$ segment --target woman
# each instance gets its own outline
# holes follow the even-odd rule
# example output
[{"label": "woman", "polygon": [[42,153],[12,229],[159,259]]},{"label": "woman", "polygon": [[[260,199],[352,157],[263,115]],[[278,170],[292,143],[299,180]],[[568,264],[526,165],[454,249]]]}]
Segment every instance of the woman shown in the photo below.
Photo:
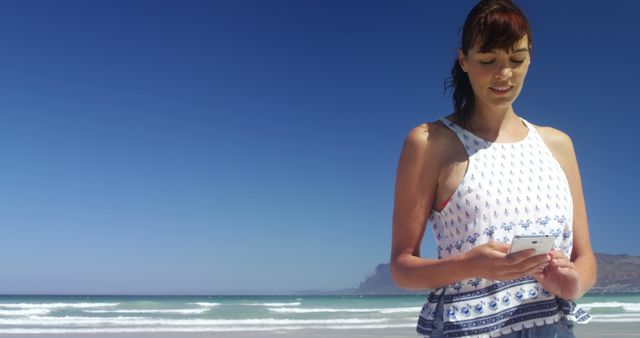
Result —
[{"label": "woman", "polygon": [[[530,62],[532,39],[529,23],[521,11],[509,0],[486,0],[477,4],[469,14],[463,28],[462,43],[451,74],[455,113],[412,129],[404,143],[398,166],[394,206],[391,263],[392,277],[399,287],[414,289],[433,289],[421,311],[417,328],[419,335],[430,337],[525,337],[573,337],[573,324],[588,322],[591,316],[574,303],[592,287],[596,279],[596,261],[590,243],[586,212],[578,167],[571,138],[555,128],[533,125],[515,113],[512,105],[522,89]],[[511,240],[517,235],[554,235],[554,249],[545,254],[536,255],[530,250],[509,254]],[[420,246],[427,222],[431,223],[439,254],[439,259],[420,258]]]}]

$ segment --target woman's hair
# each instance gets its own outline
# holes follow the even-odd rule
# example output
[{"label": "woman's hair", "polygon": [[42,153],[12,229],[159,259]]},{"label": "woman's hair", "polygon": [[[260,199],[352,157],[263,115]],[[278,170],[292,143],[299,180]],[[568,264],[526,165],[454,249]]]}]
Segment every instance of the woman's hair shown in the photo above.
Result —
[{"label": "woman's hair", "polygon": [[[476,43],[480,43],[479,52],[488,52],[492,50],[502,49],[506,51],[514,47],[515,43],[526,35],[528,39],[529,50],[532,45],[532,38],[529,23],[521,10],[511,0],[481,0],[469,13],[462,29],[461,44],[460,48],[465,56]],[[464,72],[456,58],[451,73],[451,77],[445,80],[445,90],[452,87],[453,91],[454,117],[457,123],[466,126],[471,113],[475,106],[474,94],[467,73]]]}]

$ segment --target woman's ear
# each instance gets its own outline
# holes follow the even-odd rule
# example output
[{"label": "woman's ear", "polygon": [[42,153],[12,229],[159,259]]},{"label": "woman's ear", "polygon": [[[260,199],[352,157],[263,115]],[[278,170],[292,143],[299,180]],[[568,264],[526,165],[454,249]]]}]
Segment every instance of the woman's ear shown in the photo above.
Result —
[{"label": "woman's ear", "polygon": [[464,72],[467,72],[466,65],[466,58],[463,52],[462,53],[462,49],[458,48],[457,51],[458,57],[457,55],[458,62]]}]

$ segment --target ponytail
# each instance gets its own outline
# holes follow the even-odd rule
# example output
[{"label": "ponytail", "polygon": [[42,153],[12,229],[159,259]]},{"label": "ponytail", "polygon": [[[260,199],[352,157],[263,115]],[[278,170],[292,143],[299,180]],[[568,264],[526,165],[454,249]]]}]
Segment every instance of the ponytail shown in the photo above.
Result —
[{"label": "ponytail", "polygon": [[450,89],[454,91],[452,96],[454,107],[454,114],[455,122],[461,126],[466,127],[467,122],[475,106],[475,99],[473,90],[471,86],[469,78],[466,72],[464,71],[456,58],[451,72],[451,76],[445,82],[445,90]]}]

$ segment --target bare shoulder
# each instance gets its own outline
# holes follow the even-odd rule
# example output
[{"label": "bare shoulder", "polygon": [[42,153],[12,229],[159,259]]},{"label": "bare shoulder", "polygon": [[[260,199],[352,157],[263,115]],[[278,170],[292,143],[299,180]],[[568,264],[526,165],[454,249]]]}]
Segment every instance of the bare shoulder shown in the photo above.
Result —
[{"label": "bare shoulder", "polygon": [[556,159],[563,165],[575,157],[572,140],[568,134],[563,131],[553,127],[547,126],[542,126],[534,125],[539,134]]},{"label": "bare shoulder", "polygon": [[534,125],[536,129],[546,143],[562,145],[563,144],[571,143],[571,139],[568,134],[560,130],[553,127],[547,126],[542,126]]},{"label": "bare shoulder", "polygon": [[431,175],[435,174],[437,178],[439,172],[448,155],[448,149],[450,149],[450,136],[442,122],[437,121],[433,122],[428,122],[418,125],[411,129],[405,139],[400,160],[401,165],[424,168],[422,171]]},{"label": "bare shoulder", "polygon": [[443,148],[444,145],[451,140],[452,134],[447,127],[443,125],[441,121],[435,121],[431,122],[427,122],[419,125],[410,130],[405,140],[405,145],[421,148],[424,150],[430,149],[432,151],[436,151]]}]

